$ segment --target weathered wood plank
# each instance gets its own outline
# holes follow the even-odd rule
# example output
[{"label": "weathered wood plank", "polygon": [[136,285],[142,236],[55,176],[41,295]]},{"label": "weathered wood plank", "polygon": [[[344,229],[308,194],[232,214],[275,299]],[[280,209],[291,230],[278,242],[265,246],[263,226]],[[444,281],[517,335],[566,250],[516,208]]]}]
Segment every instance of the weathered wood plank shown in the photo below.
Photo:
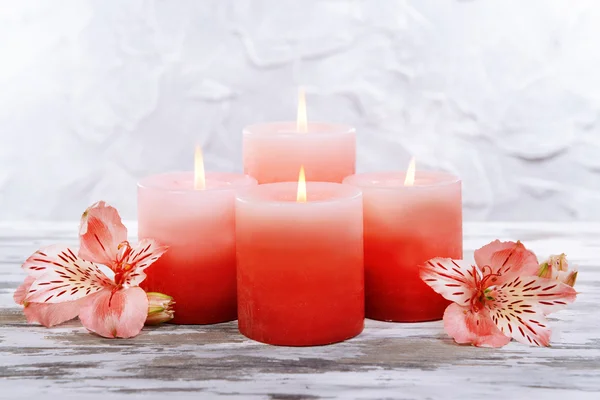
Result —
[{"label": "weathered wood plank", "polygon": [[290,348],[269,346],[250,341],[238,333],[235,323],[206,326],[165,326],[147,329],[137,338],[129,340],[108,340],[87,333],[76,321],[51,329],[27,325],[19,309],[12,302],[12,291],[23,278],[19,265],[25,257],[42,245],[58,242],[76,243],[76,223],[46,224],[4,224],[0,225],[0,396],[9,399],[76,395],[80,398],[130,398],[135,395],[153,399],[163,399],[167,396],[202,398],[212,398],[218,395],[247,399],[354,398],[374,399],[395,398],[459,398],[463,399],[500,398],[515,399],[532,397],[586,399],[600,398],[600,272],[600,224],[467,224],[465,228],[466,257],[472,257],[472,251],[493,239],[521,239],[541,257],[564,251],[568,253],[571,263],[580,265],[578,301],[568,309],[552,316],[553,347],[544,349],[528,347],[515,342],[496,350],[455,345],[444,333],[440,322],[412,324],[394,324],[367,320],[364,333],[353,340],[335,345],[310,348]]}]

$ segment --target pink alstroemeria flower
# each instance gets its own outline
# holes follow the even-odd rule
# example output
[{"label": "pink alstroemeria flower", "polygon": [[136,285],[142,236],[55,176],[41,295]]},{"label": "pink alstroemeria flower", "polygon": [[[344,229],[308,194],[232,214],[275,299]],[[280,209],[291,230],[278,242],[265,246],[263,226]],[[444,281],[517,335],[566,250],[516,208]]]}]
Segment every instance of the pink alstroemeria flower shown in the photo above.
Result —
[{"label": "pink alstroemeria flower", "polygon": [[[48,327],[78,317],[87,329],[105,337],[117,337],[126,338],[136,336],[142,328],[148,313],[148,299],[144,290],[138,286],[146,277],[144,270],[160,257],[167,250],[150,239],[143,239],[134,249],[127,240],[127,230],[123,224],[117,210],[101,201],[88,208],[82,216],[80,231],[80,247],[79,254],[67,247],[53,246],[38,250],[26,260],[22,267],[28,275],[24,282],[15,292],[14,301],[25,306],[24,312],[29,322],[37,322]],[[95,263],[102,263],[114,271],[114,280],[107,277]]]},{"label": "pink alstroemeria flower", "polygon": [[443,317],[445,330],[457,343],[488,347],[500,347],[506,345],[513,338],[522,343],[540,346],[548,346],[551,332],[548,327],[545,315],[563,308],[576,299],[576,293],[573,288],[560,282],[536,276],[539,266],[536,256],[519,242],[501,242],[497,240],[474,252],[476,267],[462,260],[454,260],[446,258],[435,258],[425,263],[420,270],[420,277],[438,293],[454,303],[448,306]]}]

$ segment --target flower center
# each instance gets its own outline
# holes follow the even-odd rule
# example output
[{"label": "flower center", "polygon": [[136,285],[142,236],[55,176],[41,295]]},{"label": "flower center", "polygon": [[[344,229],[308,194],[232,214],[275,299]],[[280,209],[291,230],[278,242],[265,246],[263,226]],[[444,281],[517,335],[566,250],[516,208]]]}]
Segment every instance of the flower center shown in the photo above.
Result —
[{"label": "flower center", "polygon": [[[475,292],[470,301],[471,308],[473,312],[477,312],[482,309],[485,305],[486,301],[492,301],[496,299],[491,295],[492,289],[491,287],[495,285],[501,275],[502,274],[497,273],[493,273],[492,267],[486,265],[481,269],[482,275],[481,280],[477,279],[477,288]],[[475,273],[477,271],[472,271]]]},{"label": "flower center", "polygon": [[129,256],[133,250],[131,246],[128,241],[124,241],[119,244],[118,247],[117,261],[115,269],[115,275],[114,279],[117,286],[117,290],[121,288],[127,277],[129,273],[132,269],[132,265],[126,262]]}]

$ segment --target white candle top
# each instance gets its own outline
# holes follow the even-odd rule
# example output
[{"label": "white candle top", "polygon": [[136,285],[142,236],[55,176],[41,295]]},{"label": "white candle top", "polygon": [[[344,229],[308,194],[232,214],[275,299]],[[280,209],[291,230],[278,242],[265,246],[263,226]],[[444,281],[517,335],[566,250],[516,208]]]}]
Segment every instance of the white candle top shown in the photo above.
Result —
[{"label": "white candle top", "polygon": [[441,171],[428,171],[422,170],[416,171],[414,184],[409,186],[405,185],[406,172],[397,171],[365,173],[352,175],[344,179],[344,183],[361,187],[368,188],[395,189],[403,189],[410,190],[414,188],[423,188],[445,186],[461,181],[458,177],[449,173]]},{"label": "white candle top", "polygon": [[254,135],[277,136],[281,137],[290,136],[297,137],[301,135],[305,135],[308,137],[321,136],[335,136],[340,135],[355,134],[355,128],[347,125],[321,122],[307,122],[307,132],[300,132],[298,131],[296,122],[270,122],[251,125],[244,128],[243,133],[245,135]]},{"label": "white candle top", "polygon": [[194,174],[190,171],[172,172],[149,176],[143,179],[138,183],[138,187],[145,189],[175,192],[201,192],[205,190],[211,191],[218,190],[234,189],[250,185],[256,184],[256,180],[249,176],[237,173],[217,172],[206,172],[206,188],[198,190],[194,188]]}]

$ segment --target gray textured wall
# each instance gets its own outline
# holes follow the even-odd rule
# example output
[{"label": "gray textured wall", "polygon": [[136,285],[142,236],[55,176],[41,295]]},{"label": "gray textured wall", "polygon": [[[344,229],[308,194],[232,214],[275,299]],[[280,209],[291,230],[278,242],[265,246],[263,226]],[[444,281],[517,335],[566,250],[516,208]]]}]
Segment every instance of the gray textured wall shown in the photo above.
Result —
[{"label": "gray textured wall", "polygon": [[202,142],[210,169],[241,170],[241,128],[248,123],[295,118],[295,90],[299,83],[307,86],[309,118],[355,124],[359,133],[358,170],[404,169],[410,154],[416,155],[420,167],[441,168],[460,174],[464,182],[465,218],[473,220],[600,220],[600,50],[600,1],[460,1],[454,0],[288,1],[274,0],[154,1],[118,0],[29,1],[0,1],[0,220],[76,218],[87,205],[101,198],[117,205],[126,218],[135,218],[135,183],[143,175],[168,170],[191,169],[194,142]]}]

